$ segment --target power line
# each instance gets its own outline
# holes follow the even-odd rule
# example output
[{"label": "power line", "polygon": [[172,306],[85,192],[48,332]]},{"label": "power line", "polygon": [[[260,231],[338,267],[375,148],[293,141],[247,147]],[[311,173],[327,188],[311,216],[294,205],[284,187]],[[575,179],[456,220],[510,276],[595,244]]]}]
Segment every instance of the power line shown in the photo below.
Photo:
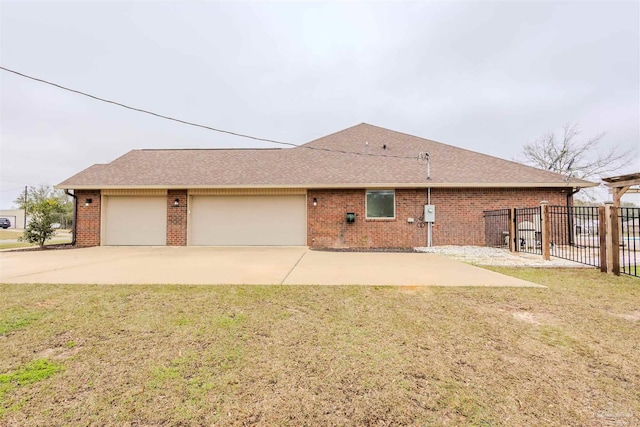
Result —
[{"label": "power line", "polygon": [[318,147],[314,147],[303,145],[298,145],[293,143],[258,137],[220,129],[168,116],[143,109],[126,105],[122,103],[103,98],[81,91],[73,89],[42,79],[27,75],[17,71],[0,66],[0,69],[17,75],[26,78],[46,84],[74,93],[107,103],[115,105],[131,110],[147,114],[164,119],[217,132],[254,140],[289,146],[321,151],[345,154],[361,155],[373,157],[403,158],[408,159],[416,159],[416,156],[401,156],[380,154],[355,152]]},{"label": "power line", "polygon": [[0,189],[0,193],[12,191],[22,190],[25,188],[23,187],[18,187],[16,188],[1,190]]}]

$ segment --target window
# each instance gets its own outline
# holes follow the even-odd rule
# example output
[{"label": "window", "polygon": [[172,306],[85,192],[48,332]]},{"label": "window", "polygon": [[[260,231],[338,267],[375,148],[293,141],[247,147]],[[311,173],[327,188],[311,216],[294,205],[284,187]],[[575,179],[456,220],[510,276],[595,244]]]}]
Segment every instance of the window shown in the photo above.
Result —
[{"label": "window", "polygon": [[379,218],[384,219],[391,219],[395,218],[395,190],[366,190],[366,217],[370,219],[375,219]]}]

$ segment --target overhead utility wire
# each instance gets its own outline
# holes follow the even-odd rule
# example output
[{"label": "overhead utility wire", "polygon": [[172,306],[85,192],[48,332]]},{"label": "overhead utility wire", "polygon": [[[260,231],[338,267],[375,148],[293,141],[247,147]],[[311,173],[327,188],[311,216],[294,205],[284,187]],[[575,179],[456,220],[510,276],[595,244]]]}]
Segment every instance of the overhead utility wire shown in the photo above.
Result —
[{"label": "overhead utility wire", "polygon": [[234,132],[215,128],[209,126],[187,121],[149,111],[139,108],[133,107],[114,101],[103,98],[70,88],[45,80],[30,76],[8,68],[0,66],[0,69],[17,75],[29,79],[53,86],[64,90],[88,97],[100,101],[161,118],[172,121],[217,132],[228,134],[239,137],[277,144],[314,150],[347,154],[361,155],[373,157],[384,157],[397,158],[416,159],[416,156],[401,156],[380,154],[355,152],[318,147],[314,147],[269,139]]}]

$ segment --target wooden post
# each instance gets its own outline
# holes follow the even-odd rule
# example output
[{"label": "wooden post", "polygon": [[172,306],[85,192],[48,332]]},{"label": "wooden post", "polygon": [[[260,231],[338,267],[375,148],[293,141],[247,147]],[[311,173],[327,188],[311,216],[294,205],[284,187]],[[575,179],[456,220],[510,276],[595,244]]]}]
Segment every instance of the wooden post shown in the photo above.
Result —
[{"label": "wooden post", "polygon": [[618,276],[620,275],[620,232],[618,217],[618,213],[619,209],[614,204],[610,210],[611,237],[612,255],[612,273]]},{"label": "wooden post", "polygon": [[515,220],[516,222],[515,208],[511,208],[510,210],[510,214],[509,218],[510,222],[509,231],[509,248],[511,252],[515,252],[517,250],[516,237],[516,229]]},{"label": "wooden post", "polygon": [[541,220],[542,224],[541,237],[542,253],[543,259],[549,261],[550,259],[550,229],[549,212],[549,208],[548,201],[540,201],[541,209]]},{"label": "wooden post", "polygon": [[599,226],[598,230],[599,236],[600,260],[600,266],[601,272],[606,273],[607,271],[607,217],[605,213],[605,206],[599,206],[598,209]]}]

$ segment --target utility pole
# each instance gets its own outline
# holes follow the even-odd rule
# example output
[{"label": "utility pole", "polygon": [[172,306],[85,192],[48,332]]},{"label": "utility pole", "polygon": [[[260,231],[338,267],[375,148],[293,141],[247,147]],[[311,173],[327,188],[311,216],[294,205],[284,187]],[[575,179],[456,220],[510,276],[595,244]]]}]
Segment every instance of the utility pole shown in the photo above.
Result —
[{"label": "utility pole", "polygon": [[24,201],[24,228],[26,231],[27,221],[27,213],[28,193],[28,186],[25,186]]}]

